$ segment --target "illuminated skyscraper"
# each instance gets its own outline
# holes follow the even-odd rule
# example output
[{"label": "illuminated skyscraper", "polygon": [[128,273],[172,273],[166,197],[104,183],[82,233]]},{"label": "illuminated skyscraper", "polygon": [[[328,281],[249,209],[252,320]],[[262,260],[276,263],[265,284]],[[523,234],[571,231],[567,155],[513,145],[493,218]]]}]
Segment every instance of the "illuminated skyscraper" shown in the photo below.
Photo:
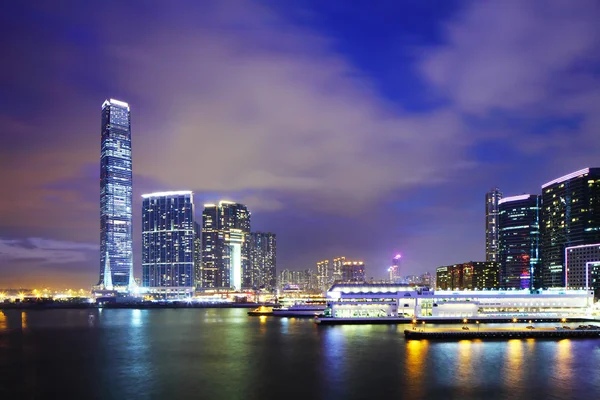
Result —
[{"label": "illuminated skyscraper", "polygon": [[329,260],[324,260],[317,263],[317,285],[321,291],[325,292],[331,287],[330,280],[330,264]]},{"label": "illuminated skyscraper", "polygon": [[276,236],[274,233],[254,232],[250,234],[250,261],[252,272],[252,287],[259,289],[265,289],[271,291],[275,290],[277,277],[276,270]]},{"label": "illuminated skyscraper", "polygon": [[400,268],[401,256],[402,255],[398,254],[392,259],[392,264],[388,269],[389,275],[389,279],[391,283],[401,283],[402,279],[401,275],[399,274],[401,273]]},{"label": "illuminated skyscraper", "polygon": [[194,243],[196,239],[194,216],[193,193],[189,191],[180,191],[178,192],[162,192],[143,195],[142,228],[142,268],[143,274],[142,283],[144,287],[185,287],[193,289],[195,281],[195,258]]},{"label": "illuminated skyscraper", "polygon": [[497,289],[499,281],[499,268],[498,263],[490,262],[469,262],[465,263],[439,267],[436,271],[436,290],[470,290]]},{"label": "illuminated skyscraper", "polygon": [[249,260],[250,238],[250,213],[245,205],[227,201],[221,201],[218,205],[212,204],[206,204],[203,213],[202,240],[202,289],[234,289],[251,288],[253,275]]},{"label": "illuminated skyscraper", "polygon": [[[101,125],[100,189],[100,276],[98,285],[106,289],[124,290],[135,285],[133,273],[132,228],[132,168],[130,108],[128,104],[114,99],[104,101],[102,106]],[[111,276],[110,283],[105,277],[105,271],[109,271]]]},{"label": "illuminated skyscraper", "polygon": [[338,257],[333,259],[332,269],[330,270],[329,277],[329,283],[330,285],[336,282],[338,282],[342,280],[342,268],[344,263],[346,259],[346,257],[342,256],[343,257]]},{"label": "illuminated skyscraper", "polygon": [[541,255],[543,286],[548,288],[553,287],[564,287],[566,274],[565,267],[565,248],[569,247],[600,243],[600,168],[585,168],[554,180],[542,185],[541,240]]},{"label": "illuminated skyscraper", "polygon": [[511,288],[518,289],[532,289],[541,288],[539,264],[539,218],[541,198],[537,195],[526,194],[517,196],[505,197],[499,201],[499,215],[498,220],[499,242],[500,288],[505,289]]},{"label": "illuminated skyscraper", "polygon": [[502,198],[502,194],[498,188],[493,188],[486,194],[485,199],[486,222],[485,226],[486,236],[486,261],[491,262],[496,262],[498,258],[498,201]]},{"label": "illuminated skyscraper", "polygon": [[347,282],[345,283],[354,282],[365,282],[365,267],[364,262],[360,261],[344,261],[342,268],[342,275],[341,282]]}]

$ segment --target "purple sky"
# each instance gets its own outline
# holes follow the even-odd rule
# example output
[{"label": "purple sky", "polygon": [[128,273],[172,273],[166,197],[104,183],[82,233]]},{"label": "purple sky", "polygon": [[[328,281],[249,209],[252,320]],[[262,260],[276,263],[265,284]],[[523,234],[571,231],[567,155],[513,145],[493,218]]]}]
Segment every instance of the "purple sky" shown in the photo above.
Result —
[{"label": "purple sky", "polygon": [[322,259],[343,256],[365,260],[368,276],[382,277],[396,252],[403,253],[403,274],[433,272],[436,266],[484,258],[484,192],[496,185],[507,195],[539,192],[542,183],[583,167],[600,165],[600,4],[594,0],[563,1],[549,0],[456,1],[381,1],[375,5],[369,1],[224,1],[159,1],[115,2],[45,1],[14,2],[0,14],[3,56],[0,78],[0,171],[3,190],[0,196],[0,287],[33,286],[89,287],[98,280],[100,111],[105,97],[130,102],[133,134],[135,271],[140,276],[140,194],[152,191],[194,189],[198,217],[203,203],[227,199],[249,204],[254,229],[278,233],[278,269],[306,269]]}]

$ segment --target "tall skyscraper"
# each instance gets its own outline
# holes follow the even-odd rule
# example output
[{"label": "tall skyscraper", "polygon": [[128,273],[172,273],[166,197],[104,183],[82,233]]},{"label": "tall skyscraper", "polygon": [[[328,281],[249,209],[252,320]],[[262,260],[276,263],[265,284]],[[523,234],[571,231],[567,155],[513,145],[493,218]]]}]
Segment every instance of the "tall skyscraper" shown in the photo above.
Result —
[{"label": "tall skyscraper", "polygon": [[343,257],[338,257],[333,259],[332,270],[330,271],[329,278],[329,283],[330,285],[334,283],[334,282],[338,282],[342,280],[342,274],[343,274],[342,270],[346,257],[342,256]]},{"label": "tall skyscraper", "polygon": [[400,283],[402,280],[400,267],[401,259],[401,254],[398,254],[392,258],[392,265],[388,268],[389,278],[389,279],[391,283]]},{"label": "tall skyscraper", "polygon": [[195,275],[194,243],[196,236],[194,217],[193,192],[188,191],[178,191],[174,192],[162,192],[143,195],[142,228],[142,270],[143,274],[142,283],[143,287],[184,287],[193,288]]},{"label": "tall skyscraper", "polygon": [[128,103],[112,99],[102,103],[101,126],[100,187],[100,275],[98,286],[108,290],[124,290],[135,285],[133,273],[132,194],[132,166],[130,109]]},{"label": "tall skyscraper", "polygon": [[276,268],[276,237],[275,233],[253,232],[250,235],[250,261],[252,272],[252,286],[259,289],[263,288],[270,291],[275,290],[277,277]]},{"label": "tall skyscraper", "polygon": [[542,275],[544,287],[564,287],[566,274],[565,265],[565,248],[575,246],[600,243],[600,168],[586,168],[561,177],[542,185],[541,242]]},{"label": "tall skyscraper", "polygon": [[517,196],[507,197],[499,200],[499,213],[498,220],[499,242],[500,288],[531,289],[541,288],[539,261],[539,219],[541,199],[538,195],[525,194]]},{"label": "tall skyscraper", "polygon": [[203,213],[202,240],[202,289],[232,289],[239,290],[252,287],[252,269],[249,261],[250,237],[250,213],[245,205],[227,201],[221,201],[218,205],[212,204],[206,204]]},{"label": "tall skyscraper", "polygon": [[498,259],[498,201],[502,198],[502,194],[498,188],[493,188],[486,194],[485,199],[486,222],[485,226],[486,238],[486,261],[491,262],[496,262]]},{"label": "tall skyscraper", "polygon": [[326,292],[330,287],[330,281],[329,277],[330,271],[330,264],[329,260],[324,260],[317,263],[317,284],[320,291]]},{"label": "tall skyscraper", "polygon": [[342,275],[341,282],[365,282],[365,266],[363,261],[344,261],[342,268]]},{"label": "tall skyscraper", "polygon": [[565,286],[570,289],[578,289],[595,290],[598,298],[598,292],[600,289],[600,243],[595,244],[574,246],[565,248],[566,266],[567,273]]}]

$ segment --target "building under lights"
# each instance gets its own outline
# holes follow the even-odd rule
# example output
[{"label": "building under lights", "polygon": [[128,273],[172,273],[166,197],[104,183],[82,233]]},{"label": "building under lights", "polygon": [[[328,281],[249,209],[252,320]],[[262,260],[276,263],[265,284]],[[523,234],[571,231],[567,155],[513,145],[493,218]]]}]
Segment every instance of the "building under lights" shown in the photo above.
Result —
[{"label": "building under lights", "polygon": [[253,274],[250,264],[250,213],[245,205],[228,201],[222,201],[218,204],[205,204],[203,213],[202,230],[202,253],[201,288],[205,290],[240,290],[252,287]]},{"label": "building under lights", "polygon": [[502,199],[502,194],[498,188],[493,188],[485,195],[486,224],[485,222],[486,244],[486,262],[498,262],[498,252],[499,248],[498,241],[498,207],[500,199]]},{"label": "building under lights", "polygon": [[276,268],[276,237],[275,233],[253,232],[250,235],[250,263],[252,271],[252,287],[258,289],[264,289],[273,292],[276,288],[277,275]]},{"label": "building under lights", "polygon": [[523,195],[502,198],[498,203],[498,227],[500,278],[500,287],[504,289],[532,289],[541,287],[541,280],[539,274],[539,215],[541,199],[538,195],[527,194]]},{"label": "building under lights", "polygon": [[566,272],[566,287],[573,289],[581,289],[594,290],[597,294],[600,289],[600,243],[594,243],[596,244],[573,246],[565,248]]},{"label": "building under lights", "polygon": [[331,286],[329,278],[330,270],[330,264],[329,260],[324,260],[317,262],[317,285],[320,290],[324,292]]},{"label": "building under lights", "polygon": [[193,193],[189,191],[175,191],[173,192],[161,192],[142,195],[143,200],[142,221],[142,286],[159,293],[166,288],[170,289],[175,288],[193,293],[195,289],[195,277],[197,264],[195,246],[198,239],[196,225],[194,221],[194,214]]},{"label": "building under lights", "polygon": [[492,318],[496,319],[529,318],[583,318],[591,316],[594,292],[583,290],[536,290],[532,294],[530,290],[433,291],[428,288],[393,284],[336,284],[327,293],[328,308],[325,312],[326,316],[336,318],[419,318],[454,319],[458,318],[477,319]]},{"label": "building under lights", "polygon": [[330,287],[334,282],[339,282],[343,280],[343,266],[346,260],[346,257],[342,256],[333,259],[332,268],[330,275]]},{"label": "building under lights", "polygon": [[363,261],[344,261],[342,265],[342,275],[341,282],[365,282],[365,266]]},{"label": "building under lights", "polygon": [[497,289],[499,285],[499,267],[498,263],[492,262],[467,262],[467,263],[444,266],[437,268],[436,273],[436,289],[441,290],[470,290]]},{"label": "building under lights", "polygon": [[542,186],[542,204],[540,234],[542,280],[544,287],[562,287],[566,286],[565,248],[600,243],[600,168],[586,168],[550,181]]},{"label": "building under lights", "polygon": [[101,130],[100,186],[100,268],[98,288],[102,290],[116,290],[123,291],[135,286],[133,271],[133,264],[132,201],[132,173],[130,109],[128,103],[111,99],[102,103]]},{"label": "building under lights", "polygon": [[401,272],[400,268],[401,256],[402,255],[398,254],[392,259],[392,265],[388,268],[389,278],[390,283],[397,283],[395,284],[401,283],[402,279]]}]

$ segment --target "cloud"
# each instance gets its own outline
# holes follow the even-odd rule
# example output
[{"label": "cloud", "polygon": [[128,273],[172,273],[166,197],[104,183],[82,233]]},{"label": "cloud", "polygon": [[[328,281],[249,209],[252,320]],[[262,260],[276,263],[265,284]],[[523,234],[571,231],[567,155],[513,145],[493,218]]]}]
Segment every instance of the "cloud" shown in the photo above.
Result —
[{"label": "cloud", "polygon": [[23,240],[18,240],[4,239],[0,238],[0,260],[8,261],[29,260],[34,260],[46,264],[64,264],[82,262],[87,261],[89,258],[86,252],[98,250],[98,246],[90,244],[39,238],[30,238]]}]

